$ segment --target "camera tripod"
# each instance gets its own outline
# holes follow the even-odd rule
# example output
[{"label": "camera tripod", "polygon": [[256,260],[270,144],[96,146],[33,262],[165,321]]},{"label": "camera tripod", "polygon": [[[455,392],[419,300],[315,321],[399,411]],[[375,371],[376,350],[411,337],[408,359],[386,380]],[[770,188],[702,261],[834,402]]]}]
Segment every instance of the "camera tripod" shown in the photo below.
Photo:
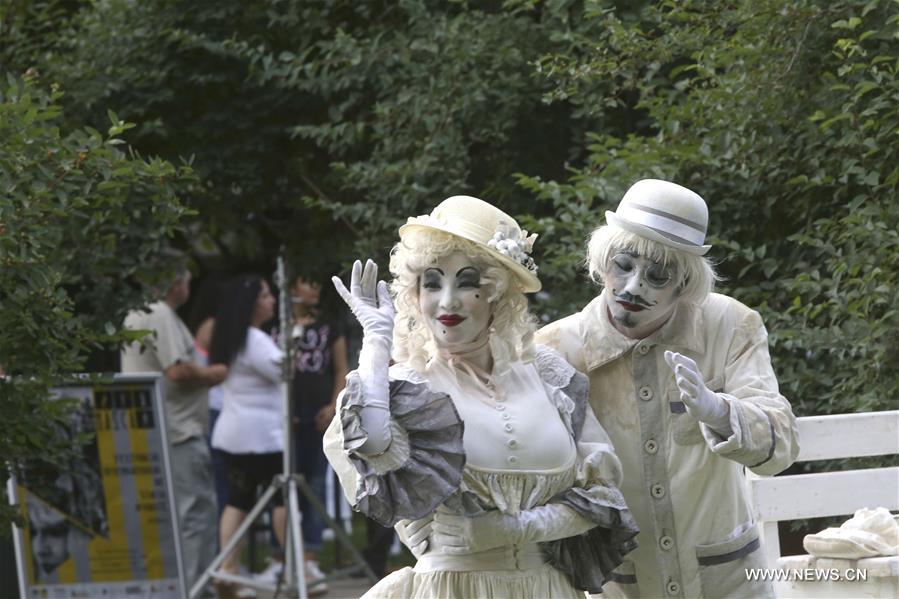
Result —
[{"label": "camera tripod", "polygon": [[[275,279],[279,289],[279,314],[280,330],[279,341],[284,355],[282,388],[284,427],[283,472],[275,477],[232,536],[189,591],[189,599],[196,599],[211,578],[273,592],[278,596],[282,591],[286,596],[307,599],[308,595],[301,528],[302,516],[299,506],[299,495],[303,496],[335,534],[335,541],[342,543],[349,551],[356,566],[344,569],[325,579],[332,580],[361,570],[373,584],[378,580],[362,555],[354,546],[351,539],[339,524],[329,516],[325,507],[315,494],[302,475],[293,473],[293,420],[291,394],[293,371],[293,350],[291,340],[291,332],[293,328],[291,305],[283,257],[279,257]],[[277,585],[261,581],[248,576],[235,575],[221,570],[220,566],[251,530],[253,525],[279,491],[283,494],[285,507],[284,566]]]},{"label": "camera tripod", "polygon": [[[332,530],[336,539],[348,548],[356,566],[346,569],[346,573],[363,571],[373,584],[377,580],[361,553],[354,547],[350,538],[340,525],[331,518],[302,475],[298,474],[278,474],[225,546],[190,590],[190,599],[196,598],[210,578],[214,578],[276,593],[283,592],[286,596],[304,599],[308,598],[305,574],[303,544],[301,530],[302,514],[299,508],[299,493],[304,496]],[[224,560],[250,531],[254,523],[267,507],[278,491],[286,495],[285,507],[286,515],[285,556],[282,580],[276,585],[244,576],[230,574],[219,569]]]}]

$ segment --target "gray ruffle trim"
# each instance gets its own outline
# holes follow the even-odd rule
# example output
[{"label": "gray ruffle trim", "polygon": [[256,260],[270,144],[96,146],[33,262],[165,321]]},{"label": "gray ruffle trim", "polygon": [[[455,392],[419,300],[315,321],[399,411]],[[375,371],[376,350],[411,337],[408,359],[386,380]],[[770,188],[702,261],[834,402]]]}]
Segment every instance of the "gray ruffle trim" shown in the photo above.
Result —
[{"label": "gray ruffle trim", "polygon": [[588,408],[589,386],[589,377],[576,370],[567,386],[562,388],[562,392],[569,396],[574,402],[575,406],[571,416],[572,426],[574,437],[576,442],[580,440],[582,430]]},{"label": "gray ruffle trim", "polygon": [[[599,494],[592,489],[573,487],[553,497],[550,502],[566,505],[597,526],[581,535],[539,544],[550,564],[565,575],[574,588],[594,594],[601,592],[603,584],[610,580],[612,571],[623,562],[623,556],[637,547],[636,536],[639,530],[618,488],[603,485]],[[535,364],[543,380],[559,389],[571,401],[556,403],[561,414],[570,420],[571,431],[576,441],[580,440],[588,406],[589,378],[575,369],[557,352],[545,346],[537,346]]]},{"label": "gray ruffle trim", "polygon": [[611,573],[623,560],[623,556],[637,547],[636,536],[639,530],[620,493],[616,488],[606,487],[608,496],[605,500],[592,495],[588,489],[572,488],[554,497],[551,502],[566,505],[583,517],[597,524],[594,528],[580,535],[540,544],[542,550],[552,566],[563,573],[575,588],[593,594],[600,593],[604,584],[611,579]]},{"label": "gray ruffle trim", "polygon": [[571,366],[556,350],[544,345],[536,345],[534,363],[541,378],[549,384],[561,390],[572,402],[573,406],[557,406],[563,414],[563,419],[568,419],[570,424],[570,430],[576,442],[580,439],[589,399],[589,381],[588,377]]},{"label": "gray ruffle trim", "polygon": [[358,509],[383,526],[392,527],[401,519],[419,519],[431,513],[459,488],[466,460],[463,444],[463,423],[449,395],[432,391],[426,384],[399,380],[390,381],[390,417],[408,433],[409,455],[405,462],[397,468],[381,474],[356,451],[367,439],[367,432],[362,428],[360,413],[363,403],[361,382],[355,372],[347,376],[347,386],[340,415],[346,453],[360,475],[356,496]]}]

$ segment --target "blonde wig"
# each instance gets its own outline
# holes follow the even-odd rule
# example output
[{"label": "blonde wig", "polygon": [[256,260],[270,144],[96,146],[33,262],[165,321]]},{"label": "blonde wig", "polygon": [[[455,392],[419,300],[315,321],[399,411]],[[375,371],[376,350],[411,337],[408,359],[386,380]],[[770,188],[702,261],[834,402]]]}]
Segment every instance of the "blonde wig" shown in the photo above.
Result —
[{"label": "blonde wig", "polygon": [[715,271],[713,263],[703,256],[693,255],[641,236],[616,226],[606,225],[595,229],[588,243],[587,264],[591,278],[598,283],[603,284],[602,276],[612,258],[623,251],[631,251],[673,270],[677,282],[679,299],[696,304],[702,303],[713,290],[715,284],[720,278]]},{"label": "blonde wig", "polygon": [[492,321],[489,328],[489,342],[494,362],[494,373],[501,374],[507,371],[511,362],[531,359],[533,352],[533,337],[537,321],[529,314],[527,299],[518,287],[514,275],[497,260],[490,255],[490,251],[473,242],[439,231],[423,229],[407,232],[391,251],[389,269],[394,278],[390,286],[397,312],[394,330],[393,358],[399,362],[406,362],[417,371],[423,372],[429,359],[437,355],[437,345],[431,332],[422,320],[419,299],[419,278],[426,268],[435,265],[439,258],[457,252],[466,255],[481,272],[481,282],[492,308]]}]

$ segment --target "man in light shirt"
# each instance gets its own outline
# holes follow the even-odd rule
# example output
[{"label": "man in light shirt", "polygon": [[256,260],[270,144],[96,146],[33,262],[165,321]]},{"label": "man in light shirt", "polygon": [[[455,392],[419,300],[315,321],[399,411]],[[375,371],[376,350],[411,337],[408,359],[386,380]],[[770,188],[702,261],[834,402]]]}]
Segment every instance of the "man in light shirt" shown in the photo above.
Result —
[{"label": "man in light shirt", "polygon": [[182,554],[184,559],[185,577],[188,589],[197,580],[214,558],[217,544],[217,511],[210,452],[205,439],[208,428],[208,388],[223,382],[228,372],[224,365],[201,366],[198,362],[192,334],[175,311],[189,299],[191,273],[185,268],[180,268],[176,277],[161,299],[142,309],[133,310],[126,317],[124,325],[127,329],[152,331],[142,341],[129,344],[121,351],[121,369],[123,373],[160,372],[164,375],[163,383],[174,490],[180,524]]}]

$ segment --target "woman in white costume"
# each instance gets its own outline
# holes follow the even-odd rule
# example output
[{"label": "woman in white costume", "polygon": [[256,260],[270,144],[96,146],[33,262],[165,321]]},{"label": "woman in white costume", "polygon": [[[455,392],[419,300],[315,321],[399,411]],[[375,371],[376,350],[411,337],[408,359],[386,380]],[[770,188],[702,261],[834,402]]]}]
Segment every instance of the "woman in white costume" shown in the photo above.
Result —
[{"label": "woman in white costume", "polygon": [[534,325],[524,293],[541,289],[530,253],[533,240],[504,212],[474,197],[454,196],[441,203],[430,215],[412,218],[400,229],[400,240],[391,253],[390,267],[396,312],[386,282],[377,282],[377,265],[355,263],[348,291],[336,276],[333,282],[362,325],[365,334],[358,369],[350,374],[335,418],[324,439],[325,450],[350,502],[370,517],[396,529],[418,559],[414,568],[404,568],[381,580],[365,597],[418,598],[583,597],[583,591],[598,592],[624,554],[634,548],[637,529],[618,489],[620,466],[606,435],[587,406],[588,380],[550,349],[532,345]]}]

